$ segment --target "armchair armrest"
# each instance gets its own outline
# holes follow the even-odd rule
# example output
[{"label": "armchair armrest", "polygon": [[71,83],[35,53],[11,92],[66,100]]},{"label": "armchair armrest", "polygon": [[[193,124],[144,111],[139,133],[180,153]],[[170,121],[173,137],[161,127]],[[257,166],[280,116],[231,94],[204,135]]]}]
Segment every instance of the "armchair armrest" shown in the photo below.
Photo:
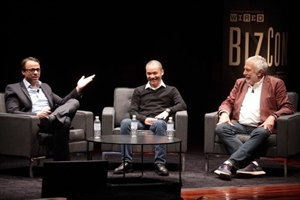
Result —
[{"label": "armchair armrest", "polygon": [[188,127],[188,114],[186,110],[184,111],[180,111],[176,112],[175,117],[175,135],[176,137],[181,139],[182,141],[182,152],[186,152],[187,150],[187,145]]},{"label": "armchair armrest", "polygon": [[204,153],[214,153],[214,144],[213,146],[215,139],[215,127],[217,123],[218,119],[218,113],[216,110],[215,112],[207,113],[205,114],[204,121]]},{"label": "armchair armrest", "polygon": [[115,111],[114,107],[104,107],[103,111],[102,112],[102,135],[109,135],[113,134],[113,130],[115,126],[114,121],[115,123]]},{"label": "armchair armrest", "polygon": [[278,156],[283,157],[291,156],[300,152],[300,147],[299,143],[300,139],[300,112],[296,112],[296,113],[290,115],[280,116],[277,121],[277,140]]},{"label": "armchair armrest", "polygon": [[[39,155],[37,151],[39,146],[37,138],[37,133],[39,129],[37,125],[39,121],[38,117],[31,115],[16,114],[4,113],[0,113],[0,154],[16,156],[24,156],[29,158],[35,155]],[[17,126],[15,125],[17,121]],[[17,146],[19,148],[14,148]]]},{"label": "armchair armrest", "polygon": [[72,125],[70,125],[76,129],[81,129],[85,130],[85,138],[92,137],[93,135],[93,123],[94,119],[93,112],[89,111],[79,110],[78,109],[75,115],[75,116],[72,121]]}]

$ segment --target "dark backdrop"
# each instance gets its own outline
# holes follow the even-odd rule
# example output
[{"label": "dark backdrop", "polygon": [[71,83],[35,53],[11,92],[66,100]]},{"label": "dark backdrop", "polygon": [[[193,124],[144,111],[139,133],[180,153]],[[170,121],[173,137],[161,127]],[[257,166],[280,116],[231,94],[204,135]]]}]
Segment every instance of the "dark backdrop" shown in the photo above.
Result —
[{"label": "dark backdrop", "polygon": [[[162,62],[165,72],[163,79],[165,83],[176,86],[180,91],[188,106],[189,122],[189,132],[188,139],[189,147],[203,148],[203,137],[204,113],[216,110],[223,98],[219,79],[227,74],[222,74],[223,24],[224,4],[223,0],[208,1],[119,1],[64,1],[1,1],[1,54],[0,65],[1,69],[0,82],[0,90],[3,91],[8,83],[17,82],[22,79],[19,67],[20,60],[28,56],[33,56],[40,59],[42,68],[41,81],[49,83],[56,94],[63,96],[75,87],[78,79],[83,75],[88,76],[95,73],[96,77],[92,83],[85,89],[81,109],[92,111],[96,115],[101,115],[104,106],[112,106],[113,100],[113,92],[115,87],[134,87],[146,83],[145,64],[151,59],[157,59]],[[296,19],[292,3],[288,1],[291,11],[290,25],[291,29],[290,38],[290,78],[287,84],[288,89],[296,90],[299,94],[298,62],[298,45],[299,41],[296,37]],[[224,92],[228,93],[231,88]]]}]

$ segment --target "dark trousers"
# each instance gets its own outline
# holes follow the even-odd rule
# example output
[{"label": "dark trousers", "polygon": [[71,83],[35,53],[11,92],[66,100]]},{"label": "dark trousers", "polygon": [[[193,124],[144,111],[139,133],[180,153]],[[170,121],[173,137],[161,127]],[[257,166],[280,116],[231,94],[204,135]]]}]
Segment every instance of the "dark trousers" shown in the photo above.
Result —
[{"label": "dark trousers", "polygon": [[[257,158],[262,148],[270,134],[268,130],[263,127],[254,127],[242,125],[236,122],[233,122],[233,126],[227,123],[223,123],[216,126],[215,132],[218,136],[230,155],[232,156],[228,159],[233,165],[235,169],[243,168],[256,158]],[[239,133],[246,134],[250,135],[250,138],[244,143],[235,136]]]},{"label": "dark trousers", "polygon": [[53,137],[53,142],[52,146],[50,143],[49,147],[54,149],[53,150],[53,160],[56,161],[66,161],[70,160],[69,145],[69,136],[72,119],[73,119],[80,105],[79,101],[75,99],[70,99],[64,104],[58,107],[53,111],[52,116],[53,114],[56,118],[53,123],[52,122],[46,130],[41,127],[40,132],[44,132],[49,133],[54,136]]}]

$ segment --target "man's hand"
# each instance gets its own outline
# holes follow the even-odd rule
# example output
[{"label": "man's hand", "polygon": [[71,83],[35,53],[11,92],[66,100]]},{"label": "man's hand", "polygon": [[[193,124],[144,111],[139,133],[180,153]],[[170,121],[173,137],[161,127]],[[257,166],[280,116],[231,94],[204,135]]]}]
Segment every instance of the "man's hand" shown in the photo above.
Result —
[{"label": "man's hand", "polygon": [[95,76],[95,75],[95,74],[88,77],[85,78],[85,76],[82,76],[77,83],[77,85],[76,89],[78,93],[81,93],[82,89],[89,83],[92,81]]},{"label": "man's hand", "polygon": [[222,123],[227,123],[233,126],[232,121],[231,123],[230,118],[227,112],[222,112],[219,118],[219,122],[216,124],[218,125]]},{"label": "man's hand", "polygon": [[51,114],[52,113],[50,109],[46,109],[42,111],[37,113],[38,114],[36,114],[38,118],[39,116],[39,119],[44,118]]},{"label": "man's hand", "polygon": [[159,119],[153,118],[146,118],[144,123],[147,125],[151,125],[157,120]]},{"label": "man's hand", "polygon": [[258,126],[259,127],[265,127],[263,128],[268,129],[269,132],[272,133],[274,126],[276,118],[274,116],[270,116],[264,121],[265,122]]},{"label": "man's hand", "polygon": [[154,118],[158,119],[166,119],[169,115],[170,114],[166,111],[165,111],[161,113]]}]

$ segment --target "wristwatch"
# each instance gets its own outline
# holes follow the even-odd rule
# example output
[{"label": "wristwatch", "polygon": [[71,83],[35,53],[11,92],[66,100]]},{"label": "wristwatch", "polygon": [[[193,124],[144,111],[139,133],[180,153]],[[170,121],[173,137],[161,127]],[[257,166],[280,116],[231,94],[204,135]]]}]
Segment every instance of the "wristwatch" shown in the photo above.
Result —
[{"label": "wristwatch", "polygon": [[165,111],[169,113],[171,112],[171,111],[168,107]]}]

